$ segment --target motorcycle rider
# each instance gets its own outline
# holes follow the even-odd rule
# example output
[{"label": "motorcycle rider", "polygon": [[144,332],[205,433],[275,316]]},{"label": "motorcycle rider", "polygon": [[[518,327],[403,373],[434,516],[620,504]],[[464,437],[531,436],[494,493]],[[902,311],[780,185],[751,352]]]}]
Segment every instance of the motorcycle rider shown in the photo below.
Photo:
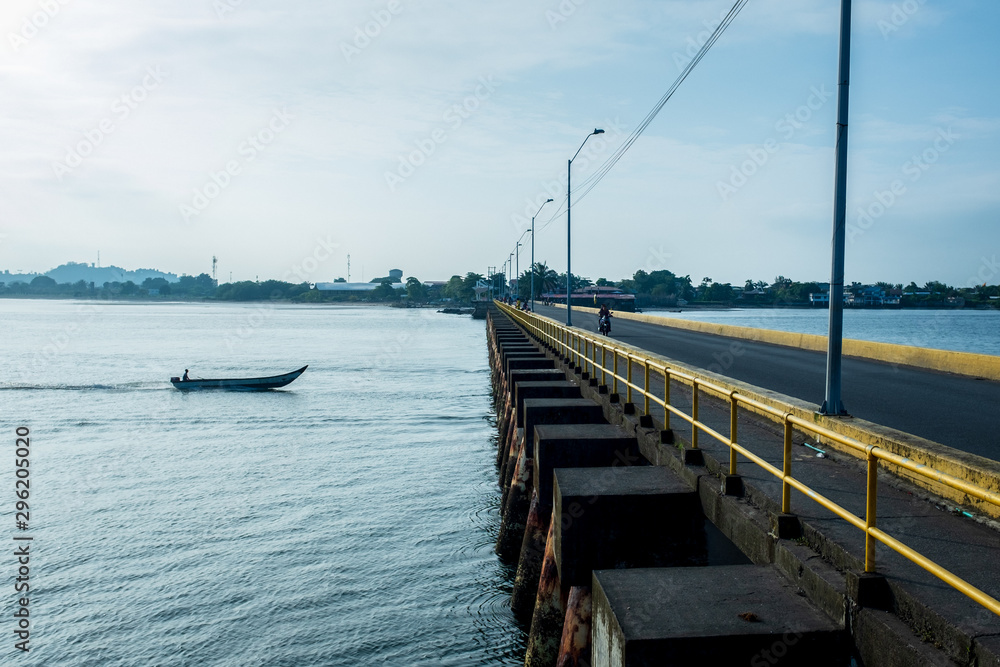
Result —
[{"label": "motorcycle rider", "polygon": [[606,323],[607,331],[609,334],[611,329],[610,319],[612,315],[607,305],[608,304],[602,304],[598,315],[599,329],[600,329],[602,323]]}]

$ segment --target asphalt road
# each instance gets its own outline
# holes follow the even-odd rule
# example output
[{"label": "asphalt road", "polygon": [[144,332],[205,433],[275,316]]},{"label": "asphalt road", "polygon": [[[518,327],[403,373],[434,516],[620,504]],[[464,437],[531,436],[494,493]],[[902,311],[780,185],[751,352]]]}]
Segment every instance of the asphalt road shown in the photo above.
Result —
[{"label": "asphalt road", "polygon": [[[851,415],[994,460],[1000,459],[1000,382],[996,382],[868,360],[844,357],[842,368],[842,396],[845,407]],[[621,319],[613,319],[611,337],[633,346],[764,388],[819,405],[824,401],[826,353],[741,340]],[[574,310],[572,317],[575,326],[597,332],[597,316]],[[538,313],[565,323],[566,310],[535,305]]]}]

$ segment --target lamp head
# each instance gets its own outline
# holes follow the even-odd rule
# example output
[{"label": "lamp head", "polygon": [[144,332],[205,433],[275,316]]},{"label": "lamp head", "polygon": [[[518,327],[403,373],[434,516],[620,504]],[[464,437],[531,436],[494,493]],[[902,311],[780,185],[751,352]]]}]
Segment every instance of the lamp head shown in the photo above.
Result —
[{"label": "lamp head", "polygon": [[554,201],[552,200],[554,199],[550,198],[548,199],[547,199],[545,203],[548,203]]},{"label": "lamp head", "polygon": [[596,128],[595,129],[592,134],[596,135],[605,133],[606,132],[602,129]]}]

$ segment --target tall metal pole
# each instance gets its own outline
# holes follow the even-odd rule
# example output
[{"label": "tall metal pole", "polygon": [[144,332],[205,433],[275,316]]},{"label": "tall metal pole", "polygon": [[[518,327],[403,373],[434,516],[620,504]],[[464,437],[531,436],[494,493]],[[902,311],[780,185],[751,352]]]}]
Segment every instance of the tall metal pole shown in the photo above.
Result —
[{"label": "tall metal pole", "polygon": [[534,272],[535,268],[534,249],[534,240],[535,242],[534,229],[535,219],[540,212],[542,207],[546,204],[554,200],[550,198],[541,204],[535,215],[533,215],[531,223],[531,266],[529,272],[531,280],[531,312],[534,312],[535,288]]},{"label": "tall metal pole", "polygon": [[535,242],[534,227],[534,223],[537,212],[535,216],[532,217],[531,226],[531,262],[529,270],[530,280],[530,309],[533,313],[535,309],[534,301],[535,297],[535,277],[534,273],[535,269],[534,246]]},{"label": "tall metal pole", "polygon": [[840,36],[840,55],[838,81],[838,101],[836,143],[835,205],[833,225],[831,278],[830,282],[828,347],[825,400],[819,412],[825,415],[848,415],[841,398],[842,382],[843,293],[844,289],[844,258],[845,254],[848,124],[850,60],[851,0],[842,0]]},{"label": "tall metal pole", "polygon": [[566,299],[567,315],[566,322],[567,326],[572,326],[571,317],[571,217],[570,209],[571,205],[571,167],[572,163],[579,154],[586,142],[591,136],[604,133],[603,129],[594,128],[596,129],[587,136],[573,157],[568,160],[567,171],[567,272],[566,276],[567,292]]},{"label": "tall metal pole", "polygon": [[513,271],[513,258],[515,253],[513,252],[509,254],[508,267],[507,290],[508,297],[512,296],[511,278],[510,275]]},{"label": "tall metal pole", "polygon": [[572,159],[569,159],[567,169],[567,247],[566,302],[566,326],[572,326],[571,315],[571,214],[570,210],[571,206],[571,171]]},{"label": "tall metal pole", "polygon": [[520,241],[518,241],[515,250],[515,276],[514,280],[515,290],[515,294],[514,296],[515,300],[519,300],[519,249],[521,245]]}]

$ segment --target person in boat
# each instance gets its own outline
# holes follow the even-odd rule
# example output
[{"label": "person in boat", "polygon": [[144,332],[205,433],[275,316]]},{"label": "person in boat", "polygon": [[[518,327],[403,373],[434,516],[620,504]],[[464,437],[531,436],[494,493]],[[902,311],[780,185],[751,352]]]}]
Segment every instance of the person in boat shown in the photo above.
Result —
[{"label": "person in boat", "polygon": [[183,376],[182,375],[181,381],[188,381],[190,380],[189,375],[189,370],[185,369]]}]

